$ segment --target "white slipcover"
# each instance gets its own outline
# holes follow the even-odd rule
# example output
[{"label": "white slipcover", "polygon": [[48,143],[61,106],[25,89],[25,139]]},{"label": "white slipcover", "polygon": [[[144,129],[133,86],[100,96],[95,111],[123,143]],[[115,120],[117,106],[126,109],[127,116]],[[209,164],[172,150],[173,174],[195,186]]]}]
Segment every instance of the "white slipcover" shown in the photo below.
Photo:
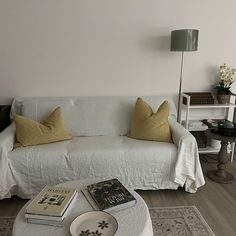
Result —
[{"label": "white slipcover", "polygon": [[[136,98],[131,97],[101,98],[23,98],[17,99],[13,102],[12,111],[25,115],[37,120],[41,121],[59,104],[63,109],[67,124],[74,136],[72,140],[41,145],[13,149],[15,129],[14,123],[0,134],[0,199],[16,194],[23,198],[30,198],[46,185],[54,185],[65,181],[97,177],[106,179],[116,177],[130,187],[136,189],[176,189],[180,186],[185,186],[185,190],[189,192],[195,192],[199,186],[205,185],[198,154],[196,142],[192,135],[172,118],[175,113],[173,101],[168,97],[171,109],[171,116],[169,120],[174,143],[155,142],[131,139],[123,135],[128,133],[131,116]],[[152,104],[154,111],[164,101],[164,97],[146,97],[145,100]]]},{"label": "white slipcover", "polygon": [[[41,97],[39,98],[16,98],[12,105],[12,111],[31,118],[39,122],[43,121],[55,108],[56,106],[60,106],[63,110],[66,123],[73,136],[86,136],[109,135],[125,135],[128,133],[135,102],[138,97],[63,97],[55,98]],[[176,111],[175,106],[171,97],[166,97],[153,96],[149,97],[144,97],[144,100],[148,102],[152,107],[155,112],[160,105],[165,100],[169,100],[170,113],[171,117],[175,117]]]}]

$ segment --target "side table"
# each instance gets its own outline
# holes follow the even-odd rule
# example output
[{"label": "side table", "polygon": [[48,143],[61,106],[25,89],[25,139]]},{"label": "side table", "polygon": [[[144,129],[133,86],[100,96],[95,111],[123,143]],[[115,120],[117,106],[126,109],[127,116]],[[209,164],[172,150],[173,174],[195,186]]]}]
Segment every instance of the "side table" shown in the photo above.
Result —
[{"label": "side table", "polygon": [[219,133],[215,133],[210,129],[209,129],[205,131],[206,136],[211,137],[209,138],[215,139],[221,141],[221,147],[219,152],[218,155],[217,162],[218,160],[217,170],[212,170],[208,171],[207,176],[212,180],[216,182],[225,184],[226,183],[230,183],[232,182],[234,178],[233,175],[226,171],[226,165],[228,161],[228,157],[227,148],[229,142],[231,143],[236,141],[236,137],[232,137],[220,135]]}]

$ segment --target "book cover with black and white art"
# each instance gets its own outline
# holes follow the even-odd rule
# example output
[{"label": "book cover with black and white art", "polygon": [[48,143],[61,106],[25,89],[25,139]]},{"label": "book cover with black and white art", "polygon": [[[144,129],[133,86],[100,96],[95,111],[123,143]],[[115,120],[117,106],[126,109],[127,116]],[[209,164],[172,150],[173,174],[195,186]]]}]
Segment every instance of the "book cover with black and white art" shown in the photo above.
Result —
[{"label": "book cover with black and white art", "polygon": [[98,206],[100,210],[104,210],[127,204],[127,205],[131,205],[136,202],[136,200],[132,194],[124,187],[118,179],[112,179],[110,180],[104,181],[94,184],[89,185],[88,184],[87,189],[89,193]]}]

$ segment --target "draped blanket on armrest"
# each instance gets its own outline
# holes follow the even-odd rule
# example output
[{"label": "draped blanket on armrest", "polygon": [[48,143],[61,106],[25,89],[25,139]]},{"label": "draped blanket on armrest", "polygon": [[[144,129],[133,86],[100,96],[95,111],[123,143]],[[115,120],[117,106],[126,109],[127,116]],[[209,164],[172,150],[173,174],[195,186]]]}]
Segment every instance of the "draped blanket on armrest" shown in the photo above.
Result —
[{"label": "draped blanket on armrest", "polygon": [[15,185],[15,182],[10,169],[9,165],[8,154],[13,148],[14,143],[15,139],[15,126],[13,123],[3,131],[0,135],[0,199],[6,198],[11,196],[10,192],[11,188]]},{"label": "draped blanket on armrest", "polygon": [[199,187],[205,184],[205,182],[200,162],[198,153],[198,149],[196,141],[189,131],[188,131],[182,126],[170,117],[169,122],[171,129],[173,142],[178,148],[177,159],[174,172],[174,179],[173,181],[182,186],[185,186],[185,191],[192,193],[196,192]]}]

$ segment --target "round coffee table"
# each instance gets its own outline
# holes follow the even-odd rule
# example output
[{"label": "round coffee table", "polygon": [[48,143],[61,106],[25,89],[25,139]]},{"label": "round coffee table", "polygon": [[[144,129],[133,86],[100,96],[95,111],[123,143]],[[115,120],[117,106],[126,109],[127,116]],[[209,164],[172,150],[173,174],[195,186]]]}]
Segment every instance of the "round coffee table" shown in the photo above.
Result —
[{"label": "round coffee table", "polygon": [[[30,203],[28,203],[22,208],[18,214],[14,223],[13,230],[13,236],[65,236],[70,235],[69,229],[72,222],[77,216],[88,211],[93,210],[89,203],[81,192],[81,189],[85,189],[87,185],[101,181],[97,179],[87,179],[83,180],[79,180],[66,182],[57,186],[69,187],[78,189],[78,196],[73,208],[68,216],[64,227],[58,227],[43,225],[33,224],[27,223],[24,216],[26,206]],[[134,196],[137,200],[135,206],[119,211],[110,213],[117,219],[118,225],[118,229],[115,235],[118,236],[125,236],[129,235],[142,236],[153,236],[152,224],[148,208],[143,199],[134,191],[130,190],[130,191]]]},{"label": "round coffee table", "polygon": [[207,136],[213,139],[220,140],[221,142],[221,147],[220,151],[218,155],[217,162],[218,160],[217,170],[212,170],[208,171],[207,176],[212,180],[219,183],[224,183],[224,184],[232,182],[234,178],[233,175],[226,171],[226,165],[228,161],[228,157],[227,148],[229,142],[236,142],[236,137],[231,137],[220,135],[219,133],[215,133],[210,129],[209,129],[205,131],[206,136]]}]

